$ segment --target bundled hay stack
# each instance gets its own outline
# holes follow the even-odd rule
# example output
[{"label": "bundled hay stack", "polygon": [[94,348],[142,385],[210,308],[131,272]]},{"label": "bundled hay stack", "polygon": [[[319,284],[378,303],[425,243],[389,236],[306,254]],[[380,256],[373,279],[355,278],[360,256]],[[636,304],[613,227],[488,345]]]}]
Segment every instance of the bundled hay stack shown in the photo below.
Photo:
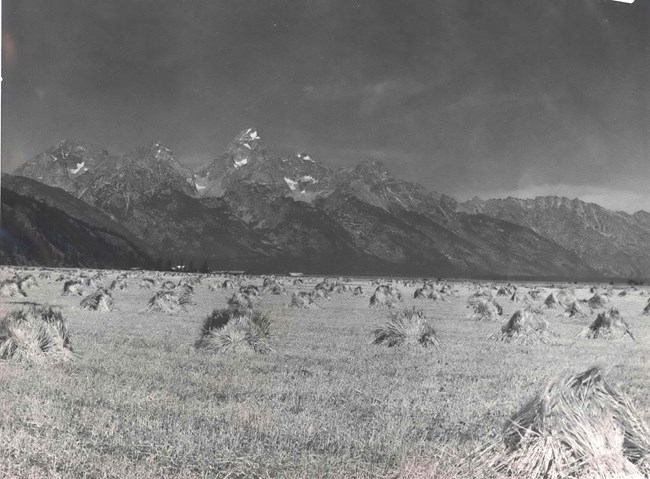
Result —
[{"label": "bundled hay stack", "polygon": [[239,288],[239,292],[246,295],[251,296],[257,297],[259,294],[259,288],[253,285],[244,285]]},{"label": "bundled hay stack", "polygon": [[598,368],[592,368],[582,373],[569,376],[549,383],[543,391],[519,410],[508,422],[504,430],[502,439],[483,447],[477,455],[479,460],[472,465],[485,476],[491,476],[493,472],[510,477],[533,479],[583,478],[588,479],[623,478],[642,478],[650,475],[650,430],[636,410],[630,400],[616,391],[605,381],[603,372]]},{"label": "bundled hay stack", "polygon": [[204,322],[199,339],[195,345],[198,348],[216,352],[252,352],[265,354],[272,351],[269,341],[271,336],[270,331],[271,322],[268,316],[259,310],[236,311],[228,308],[219,310],[215,310],[208,316]]},{"label": "bundled hay stack", "polygon": [[187,310],[186,308],[189,303],[189,299],[181,297],[175,292],[164,290],[160,290],[148,301],[147,310],[153,312],[160,312],[169,314],[173,314]]},{"label": "bundled hay stack", "polygon": [[112,311],[114,306],[113,299],[109,291],[103,288],[98,288],[96,291],[86,297],[81,301],[80,305],[83,310],[88,310],[104,312]]},{"label": "bundled hay stack", "polygon": [[147,289],[151,289],[156,286],[155,285],[155,280],[150,278],[143,278],[139,283],[139,287],[142,288]]},{"label": "bundled hay stack", "polygon": [[27,295],[23,290],[19,282],[10,279],[0,282],[0,296],[6,297],[10,297],[19,296],[26,297]]},{"label": "bundled hay stack", "polygon": [[563,314],[568,317],[586,318],[588,315],[578,301],[574,301],[567,305]]},{"label": "bundled hay stack", "polygon": [[278,283],[278,284],[273,285],[273,286],[270,290],[271,294],[274,295],[281,295],[286,294],[287,291],[286,291],[285,287]]},{"label": "bundled hay stack", "polygon": [[64,284],[62,292],[62,296],[77,295],[82,295],[84,291],[83,285],[79,281],[75,280],[67,280]]},{"label": "bundled hay stack", "polygon": [[236,287],[235,283],[231,280],[229,279],[225,279],[227,280],[224,280],[221,286],[224,289],[235,289]]},{"label": "bundled hay stack", "polygon": [[160,286],[161,289],[171,291],[175,289],[177,285],[172,281],[170,280],[165,280]]},{"label": "bundled hay stack", "polygon": [[603,309],[607,306],[608,300],[606,296],[598,294],[599,293],[595,293],[592,297],[588,299],[587,303],[591,309]]},{"label": "bundled hay stack", "polygon": [[316,289],[314,289],[311,294],[313,298],[331,299],[331,297],[328,291],[324,289],[320,288]]},{"label": "bundled hay stack", "polygon": [[227,303],[230,309],[234,311],[244,311],[251,310],[256,307],[257,303],[257,298],[248,294],[240,292],[236,292],[228,299]]},{"label": "bundled hay stack", "polygon": [[364,294],[364,293],[363,289],[361,285],[359,285],[353,289],[353,295],[356,296],[360,296]]},{"label": "bundled hay stack", "polygon": [[580,332],[577,336],[589,339],[618,339],[628,335],[634,340],[635,339],[628,325],[623,319],[617,309],[612,308],[608,311],[599,313],[596,318],[589,327]]},{"label": "bundled hay stack", "polygon": [[304,283],[304,282],[301,278],[297,278],[293,280],[293,285],[303,285]]},{"label": "bundled hay stack", "polygon": [[518,291],[515,291],[510,297],[510,301],[513,302],[523,302],[527,301],[529,297],[525,294]]},{"label": "bundled hay stack", "polygon": [[34,305],[27,309],[11,311],[6,317],[0,319],[0,359],[12,359],[32,362],[65,361],[72,358],[72,351],[68,331],[63,317],[60,311],[51,307],[46,307],[39,305]]},{"label": "bundled hay stack", "polygon": [[470,303],[474,312],[470,315],[470,319],[478,321],[494,321],[498,320],[500,315],[502,314],[502,310],[496,302],[492,300],[481,300]]},{"label": "bundled hay stack", "polygon": [[38,283],[36,279],[33,275],[29,274],[23,278],[17,278],[17,282],[19,283],[21,288],[24,289],[34,287],[38,287]]},{"label": "bundled hay stack", "polygon": [[44,279],[50,279],[51,277],[51,273],[47,271],[41,271],[38,276],[39,278]]},{"label": "bundled hay stack", "polygon": [[373,337],[372,344],[384,344],[390,347],[403,345],[439,348],[443,346],[434,328],[431,320],[425,316],[423,312],[414,308],[408,309],[408,308],[398,313],[393,313],[390,320],[382,327],[375,330],[371,333]]},{"label": "bundled hay stack", "polygon": [[119,277],[112,281],[112,282],[109,288],[111,290],[123,290],[127,289],[128,285],[125,278],[121,277]]},{"label": "bundled hay stack", "polygon": [[426,285],[425,286],[417,288],[414,293],[413,299],[425,299],[429,298],[432,293],[434,292],[431,288]]},{"label": "bundled hay stack", "polygon": [[311,294],[307,292],[292,293],[291,301],[289,307],[293,308],[302,309],[314,309],[319,307],[315,302]]},{"label": "bundled hay stack", "polygon": [[535,300],[541,298],[544,292],[543,290],[536,288],[535,288],[528,291],[528,295],[533,299]]},{"label": "bundled hay stack", "polygon": [[400,292],[395,288],[389,285],[379,285],[375,290],[375,291],[371,297],[369,303],[371,307],[380,307],[384,306],[389,307],[394,307],[397,302],[402,301],[402,297]]},{"label": "bundled hay stack", "polygon": [[649,300],[644,308],[642,312],[642,315],[650,315],[650,300]]},{"label": "bundled hay stack", "polygon": [[557,308],[563,306],[562,302],[558,299],[558,296],[554,293],[550,293],[545,300],[544,303],[545,306],[550,309],[553,308]]},{"label": "bundled hay stack", "polygon": [[329,290],[331,293],[340,294],[350,291],[350,287],[346,284],[345,284],[338,282],[331,285]]},{"label": "bundled hay stack", "polygon": [[503,325],[500,331],[490,336],[489,339],[497,341],[510,342],[522,344],[551,344],[557,342],[557,335],[549,330],[547,322],[542,318],[532,313],[522,310],[517,310],[511,317],[507,324]]}]

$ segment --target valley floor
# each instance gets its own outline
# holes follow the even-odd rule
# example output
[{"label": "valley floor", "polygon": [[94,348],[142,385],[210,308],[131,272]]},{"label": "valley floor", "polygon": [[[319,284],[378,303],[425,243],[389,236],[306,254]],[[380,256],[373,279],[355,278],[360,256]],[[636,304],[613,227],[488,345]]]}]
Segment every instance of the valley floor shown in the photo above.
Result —
[{"label": "valley floor", "polygon": [[[643,286],[621,298],[615,288],[611,300],[631,327],[636,339],[590,340],[575,337],[592,320],[561,317],[559,309],[547,309],[544,314],[552,329],[560,334],[560,345],[518,345],[487,340],[521,304],[498,298],[504,309],[502,322],[470,320],[467,299],[476,289],[470,282],[452,283],[454,295],[450,302],[412,299],[416,285],[397,285],[405,297],[403,306],[418,306],[432,319],[445,347],[441,350],[407,347],[390,348],[370,344],[370,332],[389,319],[389,310],[369,308],[369,298],[375,288],[363,280],[364,295],[354,296],[349,292],[318,300],[318,310],[289,309],[291,291],[310,291],[321,278],[305,278],[305,284],[295,286],[286,278],[289,295],[264,294],[260,306],[272,316],[272,354],[213,354],[193,348],[204,318],[215,308],[222,308],[235,289],[208,289],[209,277],[200,280],[187,311],[173,315],[145,312],[147,302],[156,290],[138,287],[141,278],[155,273],[127,272],[127,289],[113,292],[115,311],[103,313],[80,310],[80,296],[61,296],[62,283],[30,271],[40,284],[27,290],[27,298],[1,298],[2,315],[23,301],[60,305],[70,330],[76,359],[62,364],[39,366],[0,360],[0,477],[99,477],[122,478],[171,477],[294,477],[450,477],[455,466],[485,441],[498,435],[506,419],[550,380],[563,373],[577,373],[597,364],[607,367],[609,381],[633,400],[646,421],[650,421],[649,385],[650,318],[640,314],[649,297],[639,294]],[[109,272],[97,281],[107,287],[119,272]],[[583,285],[575,290],[578,299],[592,296]],[[245,282],[261,285],[261,277]],[[546,294],[558,289],[546,284]]]}]

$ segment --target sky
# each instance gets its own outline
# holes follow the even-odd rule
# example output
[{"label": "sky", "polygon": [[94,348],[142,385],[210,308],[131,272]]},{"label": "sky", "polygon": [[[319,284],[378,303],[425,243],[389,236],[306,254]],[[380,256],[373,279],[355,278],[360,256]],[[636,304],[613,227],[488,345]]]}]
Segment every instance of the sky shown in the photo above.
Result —
[{"label": "sky", "polygon": [[65,138],[79,139],[121,154],[155,141],[164,142],[187,166],[198,166],[221,154],[241,129],[256,127],[268,152],[278,154],[303,151],[333,167],[348,167],[367,157],[380,159],[394,175],[460,199],[554,194],[598,202],[606,207],[629,212],[650,207],[650,0],[637,0],[632,4],[603,0],[218,0],[3,0],[2,5],[2,170],[8,172]]}]

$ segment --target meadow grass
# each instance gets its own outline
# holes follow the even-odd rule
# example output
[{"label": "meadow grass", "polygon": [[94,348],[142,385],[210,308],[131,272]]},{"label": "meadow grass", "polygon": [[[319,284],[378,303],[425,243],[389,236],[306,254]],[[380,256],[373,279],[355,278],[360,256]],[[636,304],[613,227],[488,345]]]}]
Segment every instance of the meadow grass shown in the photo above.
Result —
[{"label": "meadow grass", "polygon": [[[650,321],[640,315],[647,299],[634,293],[621,297],[612,294],[612,303],[629,323],[636,340],[593,341],[575,338],[594,318],[578,319],[559,316],[560,310],[548,309],[544,316],[559,337],[559,345],[522,345],[487,340],[522,305],[501,299],[504,310],[502,322],[468,321],[467,299],[473,291],[460,283],[449,303],[412,299],[416,286],[398,286],[406,299],[401,306],[422,308],[446,346],[443,350],[399,347],[385,348],[371,345],[371,331],[388,321],[391,311],[368,307],[373,288],[363,280],[364,295],[332,294],[332,300],[317,299],[318,310],[290,309],[291,292],[311,290],[321,279],[305,278],[305,284],[294,286],[287,280],[288,295],[261,295],[260,308],[272,318],[271,354],[224,355],[193,348],[205,318],[213,309],[224,307],[233,290],[208,288],[207,279],[195,286],[193,300],[186,310],[172,315],[145,311],[152,290],[138,288],[138,278],[128,278],[129,288],[112,292],[116,308],[111,312],[82,311],[79,296],[60,296],[61,282],[39,278],[39,286],[28,289],[28,298],[3,298],[2,310],[24,300],[59,305],[67,321],[75,353],[75,361],[45,367],[0,360],[0,477],[103,477],[126,478],[161,477],[452,477],[457,463],[490,438],[497,437],[506,420],[549,381],[564,373],[577,373],[597,363],[608,368],[608,381],[634,400],[643,419],[650,420],[648,353],[650,349]],[[590,297],[588,287],[575,290],[579,299]],[[100,279],[108,286],[118,273]],[[251,281],[260,287],[261,277]]]}]

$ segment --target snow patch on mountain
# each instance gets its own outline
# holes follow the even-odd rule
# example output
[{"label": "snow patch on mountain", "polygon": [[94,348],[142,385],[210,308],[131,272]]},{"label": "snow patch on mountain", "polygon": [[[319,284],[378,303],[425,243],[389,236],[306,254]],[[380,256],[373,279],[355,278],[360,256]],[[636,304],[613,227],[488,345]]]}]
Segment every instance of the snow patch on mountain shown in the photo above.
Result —
[{"label": "snow patch on mountain", "polygon": [[71,169],[69,170],[72,174],[76,174],[80,172],[82,168],[84,171],[88,171],[88,168],[85,167],[85,163],[83,160],[81,163],[77,163],[77,164],[75,169]]},{"label": "snow patch on mountain", "polygon": [[290,189],[291,191],[295,191],[297,188],[298,184],[299,183],[286,177],[284,177],[284,179],[287,185]]},{"label": "snow patch on mountain", "polygon": [[238,158],[240,159],[235,158],[234,160],[234,164],[235,168],[239,168],[242,166],[247,164],[248,162],[248,158]]}]

